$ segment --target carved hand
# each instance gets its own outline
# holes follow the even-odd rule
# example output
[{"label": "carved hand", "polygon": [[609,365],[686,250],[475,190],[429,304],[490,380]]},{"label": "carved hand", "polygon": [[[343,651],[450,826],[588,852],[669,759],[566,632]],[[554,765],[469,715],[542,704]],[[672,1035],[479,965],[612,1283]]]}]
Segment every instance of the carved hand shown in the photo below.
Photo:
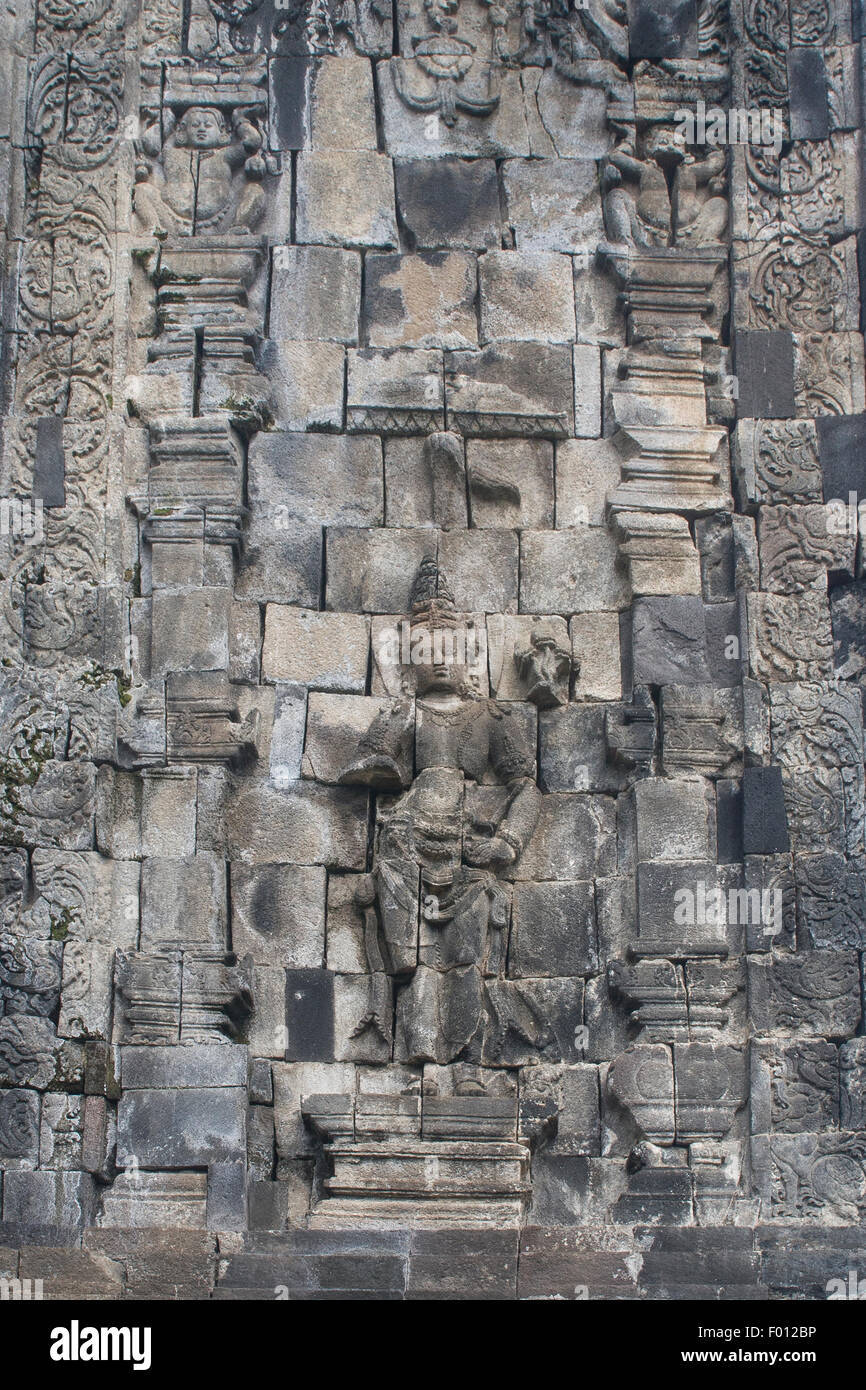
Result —
[{"label": "carved hand", "polygon": [[468,862],[478,867],[487,867],[494,864],[506,865],[514,862],[517,856],[514,848],[503,838],[499,836],[494,836],[488,839],[473,839],[467,840],[465,848],[465,857]]}]

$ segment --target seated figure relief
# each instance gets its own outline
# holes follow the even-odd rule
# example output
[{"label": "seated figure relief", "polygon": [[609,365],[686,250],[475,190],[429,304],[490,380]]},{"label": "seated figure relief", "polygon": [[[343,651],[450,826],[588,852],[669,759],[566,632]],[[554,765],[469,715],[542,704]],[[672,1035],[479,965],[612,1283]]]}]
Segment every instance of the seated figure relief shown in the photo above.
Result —
[{"label": "seated figure relief", "polygon": [[673,131],[658,127],[640,139],[628,133],[609,156],[602,178],[604,219],[607,240],[612,249],[625,246],[644,248],[699,246],[720,243],[728,224],[728,202],[724,195],[726,155],[723,149],[714,149],[704,158],[698,157],[676,140]]},{"label": "seated figure relief", "polygon": [[260,181],[267,170],[266,156],[262,154],[263,137],[251,115],[238,108],[228,116],[216,106],[189,106],[178,119],[170,112],[163,114],[161,136],[159,117],[146,131],[139,146],[134,203],[138,223],[149,232],[180,235],[232,232],[245,234],[255,229],[264,215],[266,200]]}]

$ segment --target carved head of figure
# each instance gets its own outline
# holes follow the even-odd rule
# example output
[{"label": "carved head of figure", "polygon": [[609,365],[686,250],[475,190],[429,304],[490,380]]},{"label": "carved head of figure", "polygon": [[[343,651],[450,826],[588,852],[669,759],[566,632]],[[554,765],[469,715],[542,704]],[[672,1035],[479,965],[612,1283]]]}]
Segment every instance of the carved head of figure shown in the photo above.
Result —
[{"label": "carved head of figure", "polygon": [[468,625],[457,612],[453,597],[444,573],[433,558],[423,560],[416,576],[411,593],[410,642],[410,680],[418,696],[433,694],[467,694],[470,690],[470,674],[471,654],[468,650]]},{"label": "carved head of figure", "polygon": [[[521,679],[528,684],[527,698],[542,709],[567,703],[569,694],[569,681],[572,669],[572,654],[563,644],[558,633],[550,624],[540,623],[532,631],[526,650],[515,652],[515,659]],[[577,674],[580,663],[575,663]]]},{"label": "carved head of figure", "polygon": [[424,0],[424,6],[431,28],[453,34],[457,27],[457,23],[454,18],[459,8],[459,0]]},{"label": "carved head of figure", "polygon": [[197,106],[188,108],[178,122],[176,129],[175,144],[180,147],[189,147],[197,149],[209,149],[222,147],[230,143],[230,134],[224,117],[221,111],[214,107]]},{"label": "carved head of figure", "polygon": [[650,128],[643,136],[643,147],[645,158],[652,159],[660,168],[673,169],[684,159],[684,150],[677,138],[677,132],[671,128],[659,125]]}]

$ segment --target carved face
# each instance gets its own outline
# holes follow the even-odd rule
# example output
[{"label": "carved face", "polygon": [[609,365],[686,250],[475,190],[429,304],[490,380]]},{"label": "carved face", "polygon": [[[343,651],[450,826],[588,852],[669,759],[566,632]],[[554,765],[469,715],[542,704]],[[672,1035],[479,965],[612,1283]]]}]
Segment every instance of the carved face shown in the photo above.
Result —
[{"label": "carved face", "polygon": [[225,124],[222,115],[215,108],[201,107],[193,107],[186,112],[178,124],[179,138],[178,143],[200,149],[220,147],[228,142]]},{"label": "carved face", "polygon": [[433,693],[462,693],[469,676],[469,667],[466,660],[466,630],[462,625],[437,621],[412,624],[411,630],[411,671],[416,694],[420,696]]},{"label": "carved face", "polygon": [[677,143],[676,132],[665,127],[655,127],[644,138],[644,149],[647,158],[651,158],[659,165],[663,167],[673,167],[683,160],[684,154],[682,146]]}]

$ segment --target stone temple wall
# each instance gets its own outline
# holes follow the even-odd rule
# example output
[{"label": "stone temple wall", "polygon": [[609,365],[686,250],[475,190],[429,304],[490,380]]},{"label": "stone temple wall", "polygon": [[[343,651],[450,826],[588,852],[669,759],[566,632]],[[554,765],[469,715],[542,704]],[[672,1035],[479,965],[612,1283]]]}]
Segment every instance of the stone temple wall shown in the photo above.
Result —
[{"label": "stone temple wall", "polygon": [[0,488],[0,1276],[45,1279],[46,1296],[289,1297],[815,1297],[866,1254],[866,1038],[863,1017],[866,881],[863,715],[866,609],[857,506],[866,489],[859,91],[866,45],[859,0],[853,0],[510,0],[33,0],[0,10],[0,164],[2,252],[2,484]]}]

